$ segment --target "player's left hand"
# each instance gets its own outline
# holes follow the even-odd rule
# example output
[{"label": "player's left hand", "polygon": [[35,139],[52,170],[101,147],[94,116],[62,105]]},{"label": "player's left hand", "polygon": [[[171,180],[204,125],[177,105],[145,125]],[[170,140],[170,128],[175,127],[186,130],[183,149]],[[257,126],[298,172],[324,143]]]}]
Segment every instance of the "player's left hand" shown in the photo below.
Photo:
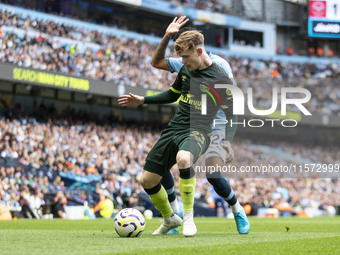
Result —
[{"label": "player's left hand", "polygon": [[234,152],[232,148],[231,143],[228,141],[224,141],[223,145],[222,145],[224,149],[225,149],[227,153],[226,160],[226,161],[224,162],[229,163],[234,159]]},{"label": "player's left hand", "polygon": [[123,95],[119,97],[118,101],[119,105],[126,107],[127,106],[136,106],[140,105],[144,103],[144,97],[132,94],[133,93],[129,93],[129,95]]}]

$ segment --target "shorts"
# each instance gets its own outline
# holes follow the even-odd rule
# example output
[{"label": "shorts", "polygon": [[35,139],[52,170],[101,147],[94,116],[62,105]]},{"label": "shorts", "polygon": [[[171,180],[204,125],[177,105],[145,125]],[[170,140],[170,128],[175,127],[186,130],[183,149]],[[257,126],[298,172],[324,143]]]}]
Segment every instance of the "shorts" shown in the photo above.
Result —
[{"label": "shorts", "polygon": [[225,137],[225,132],[220,131],[216,131],[211,134],[210,143],[208,148],[205,154],[205,159],[206,159],[213,156],[221,158],[223,162],[225,162],[227,154],[226,150],[223,147],[223,145]]},{"label": "shorts", "polygon": [[225,132],[226,124],[226,116],[222,109],[220,108],[217,112],[217,113],[214,120],[212,124],[212,133],[219,132]]},{"label": "shorts", "polygon": [[146,159],[144,170],[163,176],[165,172],[170,170],[173,165],[176,164],[176,158],[178,151],[183,150],[191,152],[193,156],[193,161],[196,162],[199,157],[204,154],[208,146],[210,141],[209,136],[200,131],[196,130],[189,129],[185,130],[179,130],[172,127],[167,127],[162,133],[160,138],[149,153]]}]

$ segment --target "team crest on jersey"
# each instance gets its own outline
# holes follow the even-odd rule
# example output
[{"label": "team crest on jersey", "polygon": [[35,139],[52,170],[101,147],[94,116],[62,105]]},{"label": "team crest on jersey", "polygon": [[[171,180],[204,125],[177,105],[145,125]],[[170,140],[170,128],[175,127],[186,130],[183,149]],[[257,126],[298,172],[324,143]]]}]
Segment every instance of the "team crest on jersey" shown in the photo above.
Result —
[{"label": "team crest on jersey", "polygon": [[215,95],[220,103],[221,106],[222,104],[220,97],[215,89],[209,85],[207,84],[209,83],[205,82],[206,81],[200,83],[200,91],[205,93],[209,95],[213,101],[216,107],[217,105],[217,103],[214,96]]},{"label": "team crest on jersey", "polygon": [[203,92],[207,92],[205,91],[209,88],[204,84],[206,83],[201,83],[200,86],[200,91]]}]

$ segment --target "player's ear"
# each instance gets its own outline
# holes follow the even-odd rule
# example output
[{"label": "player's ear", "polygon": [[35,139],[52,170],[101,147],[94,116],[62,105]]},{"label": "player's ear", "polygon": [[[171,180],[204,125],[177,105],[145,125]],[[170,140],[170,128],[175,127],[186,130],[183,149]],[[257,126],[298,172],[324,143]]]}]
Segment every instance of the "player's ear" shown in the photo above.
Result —
[{"label": "player's ear", "polygon": [[197,51],[200,56],[203,52],[202,48],[198,48]]}]

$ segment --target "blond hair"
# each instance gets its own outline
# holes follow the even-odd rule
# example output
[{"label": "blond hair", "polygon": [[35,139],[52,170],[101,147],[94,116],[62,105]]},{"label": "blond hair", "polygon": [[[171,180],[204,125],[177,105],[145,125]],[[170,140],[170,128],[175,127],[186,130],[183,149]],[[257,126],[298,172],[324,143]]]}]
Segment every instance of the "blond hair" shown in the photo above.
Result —
[{"label": "blond hair", "polygon": [[183,51],[191,51],[195,50],[198,45],[204,45],[204,36],[198,31],[192,30],[194,31],[187,31],[182,33],[176,41],[174,47],[177,54],[179,54]]}]

